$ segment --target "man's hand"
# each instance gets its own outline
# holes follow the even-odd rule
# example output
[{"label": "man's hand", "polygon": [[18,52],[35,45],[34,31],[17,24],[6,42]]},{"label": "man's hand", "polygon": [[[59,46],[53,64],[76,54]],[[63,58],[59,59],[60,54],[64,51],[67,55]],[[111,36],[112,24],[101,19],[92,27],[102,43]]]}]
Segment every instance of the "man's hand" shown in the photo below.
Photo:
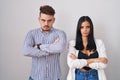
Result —
[{"label": "man's hand", "polygon": [[61,40],[58,38],[56,39],[55,39],[54,43],[57,43]]},{"label": "man's hand", "polygon": [[34,48],[38,48],[36,44],[35,46],[32,47]]},{"label": "man's hand", "polygon": [[34,45],[33,48],[41,49],[40,48],[41,43]]}]

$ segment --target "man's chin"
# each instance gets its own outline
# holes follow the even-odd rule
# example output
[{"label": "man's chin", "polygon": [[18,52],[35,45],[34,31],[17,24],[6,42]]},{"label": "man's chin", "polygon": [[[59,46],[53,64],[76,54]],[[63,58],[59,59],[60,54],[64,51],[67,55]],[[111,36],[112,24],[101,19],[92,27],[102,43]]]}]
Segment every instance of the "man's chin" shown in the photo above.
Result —
[{"label": "man's chin", "polygon": [[45,32],[49,32],[51,30],[49,29],[42,29],[44,33]]}]

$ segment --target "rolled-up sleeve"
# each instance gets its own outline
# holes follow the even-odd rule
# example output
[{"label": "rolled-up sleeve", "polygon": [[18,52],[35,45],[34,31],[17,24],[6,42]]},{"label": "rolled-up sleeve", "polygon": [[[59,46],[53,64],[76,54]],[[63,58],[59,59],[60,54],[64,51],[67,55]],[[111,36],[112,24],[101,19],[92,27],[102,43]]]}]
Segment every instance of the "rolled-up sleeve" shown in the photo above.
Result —
[{"label": "rolled-up sleeve", "polygon": [[[103,40],[97,39],[96,43],[98,52],[99,53],[99,57],[103,57],[107,59],[108,59],[106,54],[106,50],[103,42],[101,41]],[[97,63],[93,63],[89,64],[89,68],[90,67],[93,69],[103,69],[107,67],[107,64],[105,64],[101,62],[95,62]]]},{"label": "rolled-up sleeve", "polygon": [[93,63],[89,64],[89,67],[93,69],[102,69],[106,68],[107,64],[105,64],[100,62],[98,63]]},{"label": "rolled-up sleeve", "polygon": [[25,39],[23,49],[23,53],[25,56],[34,57],[39,57],[48,55],[48,53],[44,51],[42,51],[36,48],[33,48],[33,47],[35,44],[32,32],[31,30],[30,33],[29,31]]},{"label": "rolled-up sleeve", "polygon": [[74,48],[75,44],[75,41],[70,41],[69,44],[68,52],[67,59],[67,63],[70,68],[82,68],[87,65],[87,63],[86,59],[76,59],[74,60],[70,58],[71,53],[72,54],[75,54],[76,56],[76,49]]},{"label": "rolled-up sleeve", "polygon": [[49,54],[54,54],[52,53],[56,54],[54,53],[60,53],[64,51],[66,47],[67,41],[65,32],[61,31],[60,31],[55,34],[58,34],[59,38],[58,36],[59,40],[59,42],[58,43],[46,44],[42,44],[40,45],[40,49],[43,51],[49,52]]}]

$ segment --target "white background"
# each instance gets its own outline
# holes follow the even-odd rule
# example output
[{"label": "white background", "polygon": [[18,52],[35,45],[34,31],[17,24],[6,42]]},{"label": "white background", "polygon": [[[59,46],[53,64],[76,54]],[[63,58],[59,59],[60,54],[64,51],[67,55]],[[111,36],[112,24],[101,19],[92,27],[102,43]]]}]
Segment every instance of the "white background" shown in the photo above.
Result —
[{"label": "white background", "polygon": [[[58,0],[8,0],[0,0],[0,80],[28,80],[31,68],[31,59],[32,58],[23,56],[22,49],[24,40],[26,35],[29,30],[40,27],[39,26],[38,17],[39,12],[39,8],[41,5],[48,4],[55,8],[56,12],[56,21],[54,25],[55,28],[58,28],[63,30],[66,32],[68,40],[75,39],[75,35],[77,22],[79,18],[80,17],[84,15],[90,16],[93,22],[95,30],[95,37],[103,40],[105,44],[109,61],[108,67],[105,69],[108,80],[119,80],[119,76],[120,72],[119,70],[120,66],[119,60],[120,62],[120,51],[119,53],[120,45],[119,43],[120,39],[119,33],[120,29],[120,0]],[[67,53],[65,51],[61,56],[61,62],[62,80],[66,80],[67,73],[68,71],[68,67],[66,63],[66,57]]]}]

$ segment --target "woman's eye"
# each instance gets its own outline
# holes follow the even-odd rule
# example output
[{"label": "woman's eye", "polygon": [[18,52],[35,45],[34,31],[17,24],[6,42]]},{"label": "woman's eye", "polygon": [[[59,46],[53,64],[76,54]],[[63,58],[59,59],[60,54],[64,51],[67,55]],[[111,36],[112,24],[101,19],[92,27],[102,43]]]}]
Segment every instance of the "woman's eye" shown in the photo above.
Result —
[{"label": "woman's eye", "polygon": [[88,28],[90,28],[90,26],[85,27]]},{"label": "woman's eye", "polygon": [[79,27],[82,28],[83,28],[83,26]]}]

